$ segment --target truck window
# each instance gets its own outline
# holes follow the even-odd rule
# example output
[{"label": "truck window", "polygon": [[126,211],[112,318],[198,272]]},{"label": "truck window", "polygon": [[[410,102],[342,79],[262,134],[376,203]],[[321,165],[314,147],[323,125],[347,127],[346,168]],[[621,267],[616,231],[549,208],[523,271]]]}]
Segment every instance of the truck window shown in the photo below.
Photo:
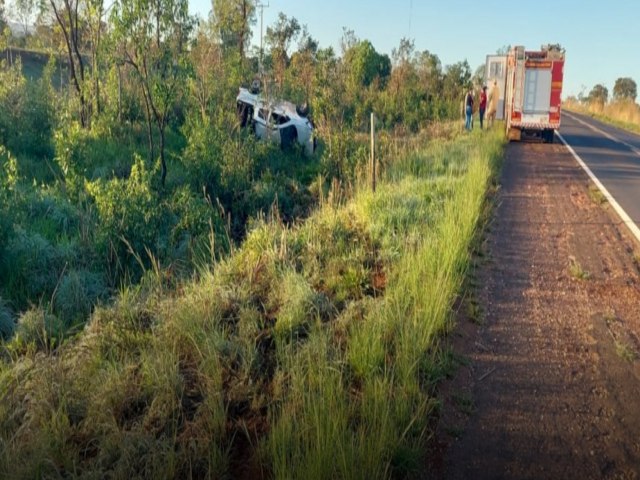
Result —
[{"label": "truck window", "polygon": [[502,62],[490,62],[490,68],[489,77],[494,78],[496,77],[501,78],[503,77],[503,66]]}]

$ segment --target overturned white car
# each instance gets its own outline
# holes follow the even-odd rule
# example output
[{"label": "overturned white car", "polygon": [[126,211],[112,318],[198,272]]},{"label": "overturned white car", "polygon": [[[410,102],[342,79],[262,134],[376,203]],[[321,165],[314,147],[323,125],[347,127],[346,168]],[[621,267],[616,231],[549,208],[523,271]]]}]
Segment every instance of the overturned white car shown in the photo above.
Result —
[{"label": "overturned white car", "polygon": [[307,117],[308,112],[306,108],[297,107],[293,103],[284,101],[270,102],[263,100],[257,88],[253,87],[252,89],[240,88],[237,98],[237,111],[241,127],[251,126],[257,137],[261,139],[268,139],[277,143],[285,148],[295,143],[302,145],[306,155],[312,155],[316,147],[316,142],[313,125]]}]

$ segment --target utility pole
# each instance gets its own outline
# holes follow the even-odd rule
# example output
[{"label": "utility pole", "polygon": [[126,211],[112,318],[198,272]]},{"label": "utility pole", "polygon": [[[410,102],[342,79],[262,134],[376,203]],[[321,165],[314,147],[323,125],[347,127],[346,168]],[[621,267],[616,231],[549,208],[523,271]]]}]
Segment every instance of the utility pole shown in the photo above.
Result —
[{"label": "utility pole", "polygon": [[271,5],[268,3],[260,2],[256,2],[256,8],[260,8],[260,43],[259,66],[259,74],[262,79],[264,73],[263,62],[263,20],[264,8],[267,8]]}]

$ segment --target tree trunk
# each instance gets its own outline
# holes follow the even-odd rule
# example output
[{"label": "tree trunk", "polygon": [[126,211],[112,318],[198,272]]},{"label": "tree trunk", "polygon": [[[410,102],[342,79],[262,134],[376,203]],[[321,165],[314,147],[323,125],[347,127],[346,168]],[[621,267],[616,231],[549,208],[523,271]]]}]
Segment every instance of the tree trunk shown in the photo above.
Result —
[{"label": "tree trunk", "polygon": [[118,118],[118,122],[121,123],[122,121],[122,83],[120,65],[117,65],[118,77],[118,97],[117,102]]},{"label": "tree trunk", "polygon": [[150,110],[149,101],[147,98],[146,93],[142,96],[144,97],[146,114],[147,122],[147,130],[149,146],[149,158],[150,164],[153,164],[154,154],[154,150],[152,128],[152,115]]},{"label": "tree trunk", "polygon": [[161,184],[164,189],[167,172],[167,168],[165,158],[165,124],[159,127],[160,133],[160,149],[161,171]]},{"label": "tree trunk", "polygon": [[[66,0],[64,4],[69,22],[68,29],[59,12],[54,0],[50,0],[50,4],[53,8],[54,14],[63,34],[68,53],[70,75],[75,89],[78,94],[80,102],[80,121],[82,128],[87,128],[88,124],[88,113],[85,96],[83,91],[84,79],[84,65],[78,49],[78,30],[77,5],[75,13],[75,23],[73,17],[73,12],[70,4]],[[78,63],[78,67],[81,79],[78,79],[78,71],[76,68],[76,60]],[[75,52],[76,58],[73,57]]]}]

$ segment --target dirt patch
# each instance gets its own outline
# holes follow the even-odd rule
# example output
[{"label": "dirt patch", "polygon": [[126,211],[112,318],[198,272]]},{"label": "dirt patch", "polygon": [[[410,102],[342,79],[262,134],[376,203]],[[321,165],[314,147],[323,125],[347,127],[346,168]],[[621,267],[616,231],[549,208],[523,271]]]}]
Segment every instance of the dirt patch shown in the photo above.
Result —
[{"label": "dirt patch", "polygon": [[487,240],[489,258],[476,272],[478,286],[475,292],[480,311],[479,317],[464,315],[450,339],[455,353],[470,360],[440,390],[443,406],[431,457],[435,459],[429,467],[430,476],[455,479],[512,478],[640,478],[640,276],[634,260],[638,247],[607,205],[596,201],[590,196],[588,179],[562,145],[509,144],[502,180],[502,189]]}]

